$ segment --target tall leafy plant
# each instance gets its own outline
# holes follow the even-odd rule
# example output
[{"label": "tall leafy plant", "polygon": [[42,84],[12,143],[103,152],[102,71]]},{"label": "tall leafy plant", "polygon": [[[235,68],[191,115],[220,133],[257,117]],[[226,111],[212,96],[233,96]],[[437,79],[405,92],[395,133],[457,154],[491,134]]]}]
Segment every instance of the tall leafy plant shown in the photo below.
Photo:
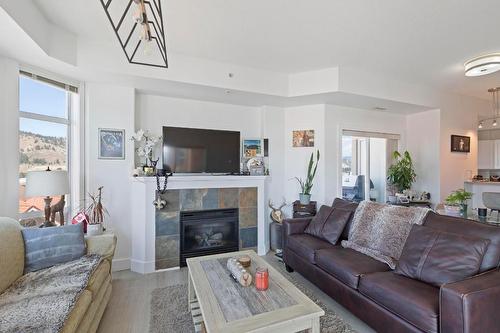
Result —
[{"label": "tall leafy plant", "polygon": [[394,164],[389,167],[387,179],[390,185],[394,186],[399,192],[410,189],[413,183],[416,179],[416,174],[413,163],[410,153],[406,150],[402,155],[399,151],[394,151],[393,154]]},{"label": "tall leafy plant", "polygon": [[320,154],[319,149],[316,153],[316,159],[314,162],[314,153],[311,153],[311,155],[309,161],[307,173],[306,178],[305,180],[300,177],[295,177],[301,188],[301,194],[310,195],[313,185],[313,181],[316,174],[318,163],[320,159]]}]

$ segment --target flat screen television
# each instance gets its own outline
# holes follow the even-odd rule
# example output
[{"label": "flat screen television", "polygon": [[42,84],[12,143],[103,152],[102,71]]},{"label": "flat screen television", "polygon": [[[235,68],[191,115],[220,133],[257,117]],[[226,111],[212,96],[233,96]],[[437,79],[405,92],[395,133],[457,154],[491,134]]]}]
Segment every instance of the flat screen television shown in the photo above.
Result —
[{"label": "flat screen television", "polygon": [[163,168],[166,172],[183,173],[240,173],[240,132],[235,131],[215,130],[174,127],[163,127]]}]

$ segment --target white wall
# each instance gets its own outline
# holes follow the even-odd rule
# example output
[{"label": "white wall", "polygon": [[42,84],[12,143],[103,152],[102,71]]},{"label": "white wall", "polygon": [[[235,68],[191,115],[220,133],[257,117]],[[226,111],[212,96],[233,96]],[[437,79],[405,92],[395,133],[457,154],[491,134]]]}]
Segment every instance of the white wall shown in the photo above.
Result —
[{"label": "white wall", "polygon": [[[318,149],[321,155],[313,188],[311,193],[313,197],[310,199],[318,202],[318,206],[325,203],[325,173],[326,157],[327,153],[325,147],[325,105],[310,105],[306,106],[287,108],[284,113],[285,118],[284,125],[284,163],[285,167],[284,178],[284,194],[288,202],[292,202],[298,199],[300,188],[297,182],[291,178],[298,177],[305,179],[309,160],[311,153],[315,153]],[[315,147],[292,147],[292,134],[293,130],[315,130]],[[287,213],[290,214],[290,209]]]},{"label": "white wall", "polygon": [[[326,105],[325,117],[326,147],[326,162],[325,193],[326,202],[330,202],[336,197],[341,196],[341,154],[342,144],[341,142],[342,130],[352,130],[393,134],[400,135],[401,139],[399,145],[400,149],[404,149],[406,142],[406,115],[399,114],[352,108],[334,105]],[[374,157],[370,159],[380,158],[385,160],[386,156]]]},{"label": "white wall", "polygon": [[439,203],[441,198],[440,185],[440,144],[441,136],[440,132],[441,128],[441,114],[440,110],[432,110],[424,112],[410,115],[407,116],[407,150],[410,152],[414,162],[417,178],[413,188],[418,191],[425,191],[431,193],[431,202],[435,204]]},{"label": "white wall", "polygon": [[[134,116],[135,92],[133,88],[106,85],[95,83],[87,83],[85,88],[86,136],[86,192],[95,192],[99,186],[103,186],[103,203],[110,215],[105,218],[107,228],[111,229],[118,236],[118,241],[113,270],[129,268],[129,260],[131,253],[131,245],[130,234],[131,230],[130,207],[131,203],[130,192],[131,184],[130,177],[134,159],[133,145],[129,140],[134,129]],[[126,146],[125,160],[106,160],[98,159],[98,128],[125,129],[125,142]]]},{"label": "white wall", "polygon": [[268,166],[270,173],[270,178],[267,185],[267,199],[271,199],[275,205],[279,205],[287,195],[283,192],[285,181],[284,177],[285,171],[285,161],[283,157],[285,149],[285,137],[283,134],[285,131],[285,111],[283,108],[266,106],[261,108],[262,116],[262,122],[261,126],[262,130],[262,137],[269,139],[269,157],[267,160]]},{"label": "white wall", "polygon": [[0,216],[5,216],[17,219],[18,211],[18,169],[19,147],[18,128],[19,130],[18,82],[19,70],[18,65],[15,61],[5,58],[0,58],[0,190]]},{"label": "white wall", "polygon": [[[441,199],[444,200],[449,193],[457,189],[464,187],[465,174],[467,170],[471,170],[473,174],[477,174],[477,126],[479,113],[486,114],[490,107],[488,101],[462,96],[457,96],[452,99],[444,99],[441,105],[441,120],[440,133],[441,137],[440,146],[440,160],[441,168],[440,177]],[[450,147],[451,134],[471,136],[471,149],[470,153],[452,153]]]},{"label": "white wall", "polygon": [[[261,113],[260,108],[193,100],[166,97],[153,95],[137,94],[136,99],[136,129],[140,128],[151,131],[152,134],[161,135],[163,126],[170,126],[241,131],[241,138],[256,138],[261,137]],[[161,157],[161,150],[160,145],[156,149],[155,156],[160,157],[159,166],[162,162]]]}]

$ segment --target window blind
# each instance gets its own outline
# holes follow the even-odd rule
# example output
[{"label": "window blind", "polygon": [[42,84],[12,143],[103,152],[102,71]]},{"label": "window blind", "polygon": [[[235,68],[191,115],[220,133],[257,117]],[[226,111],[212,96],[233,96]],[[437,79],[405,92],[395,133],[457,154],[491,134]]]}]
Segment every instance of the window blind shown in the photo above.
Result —
[{"label": "window blind", "polygon": [[38,81],[43,82],[70,92],[77,93],[78,93],[78,87],[65,83],[58,81],[39,75],[35,74],[22,70],[20,70],[20,74],[27,77]]},{"label": "window blind", "polygon": [[400,140],[400,135],[396,134],[385,133],[373,132],[362,131],[350,130],[343,130],[341,135],[348,136],[360,137],[375,138],[379,138],[396,140]]}]

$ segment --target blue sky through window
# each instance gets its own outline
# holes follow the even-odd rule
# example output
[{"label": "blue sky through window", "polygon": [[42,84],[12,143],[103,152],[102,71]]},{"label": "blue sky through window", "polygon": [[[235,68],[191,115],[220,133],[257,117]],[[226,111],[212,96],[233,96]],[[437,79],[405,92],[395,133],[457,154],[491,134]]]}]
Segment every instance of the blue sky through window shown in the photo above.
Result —
[{"label": "blue sky through window", "polygon": [[[67,95],[66,91],[50,85],[22,76],[20,76],[19,83],[19,106],[21,111],[63,118],[67,118]],[[43,121],[21,118],[20,121],[20,130],[48,136],[67,137],[67,126]]]}]

